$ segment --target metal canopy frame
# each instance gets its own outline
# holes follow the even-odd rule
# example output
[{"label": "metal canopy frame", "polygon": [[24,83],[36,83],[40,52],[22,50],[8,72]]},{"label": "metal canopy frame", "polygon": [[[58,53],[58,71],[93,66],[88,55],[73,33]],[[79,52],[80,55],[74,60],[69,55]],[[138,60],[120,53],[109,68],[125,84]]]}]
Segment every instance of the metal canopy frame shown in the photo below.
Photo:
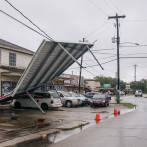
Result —
[{"label": "metal canopy frame", "polygon": [[[80,43],[64,42],[52,42],[44,40],[43,41],[33,56],[31,61],[18,82],[16,87],[11,93],[7,94],[5,98],[0,99],[0,104],[2,102],[1,101],[5,101],[16,98],[15,96],[19,94],[28,93],[31,99],[35,102],[36,102],[29,93],[35,90],[48,82],[53,80],[57,77],[59,76],[69,67],[75,62],[81,67],[83,67],[77,61],[81,56],[89,50],[94,44],[89,43],[85,42]],[[36,104],[41,111],[44,112],[39,106],[37,103]]]},{"label": "metal canopy frame", "polygon": [[104,69],[103,68],[97,59],[89,48],[87,44],[87,47],[90,52],[97,62],[102,69],[103,71]]},{"label": "metal canopy frame", "polygon": [[42,109],[34,99],[27,91],[26,92],[33,101],[41,111],[44,115],[45,113]]}]

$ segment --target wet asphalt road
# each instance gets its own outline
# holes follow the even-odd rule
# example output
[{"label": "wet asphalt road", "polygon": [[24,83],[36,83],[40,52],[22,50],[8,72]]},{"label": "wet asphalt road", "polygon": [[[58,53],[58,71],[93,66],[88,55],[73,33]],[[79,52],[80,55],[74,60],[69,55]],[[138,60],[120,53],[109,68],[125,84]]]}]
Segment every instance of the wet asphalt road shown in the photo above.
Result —
[{"label": "wet asphalt road", "polygon": [[108,119],[105,120],[96,125],[95,125],[84,130],[79,133],[74,135],[59,142],[58,142],[48,146],[53,147],[103,147],[101,146],[109,147],[147,147],[147,98],[141,97],[143,98],[139,97],[135,98],[134,96],[123,97],[123,102],[130,102],[137,105],[137,109],[132,112]]}]

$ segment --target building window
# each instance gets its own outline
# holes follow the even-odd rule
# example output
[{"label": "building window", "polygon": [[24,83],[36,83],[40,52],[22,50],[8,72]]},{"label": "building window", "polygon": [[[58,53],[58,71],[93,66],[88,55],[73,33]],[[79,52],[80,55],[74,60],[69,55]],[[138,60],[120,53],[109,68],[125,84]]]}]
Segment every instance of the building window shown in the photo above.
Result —
[{"label": "building window", "polygon": [[9,65],[12,66],[16,66],[16,54],[14,53],[9,53]]}]

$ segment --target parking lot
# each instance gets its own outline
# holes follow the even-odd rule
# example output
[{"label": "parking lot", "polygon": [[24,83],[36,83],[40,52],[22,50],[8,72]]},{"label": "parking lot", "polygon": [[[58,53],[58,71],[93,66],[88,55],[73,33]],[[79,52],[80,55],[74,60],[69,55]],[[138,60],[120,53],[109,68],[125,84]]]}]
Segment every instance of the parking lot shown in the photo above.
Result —
[{"label": "parking lot", "polygon": [[[61,107],[57,109],[51,110],[45,110],[45,115],[42,114],[40,110],[36,109],[27,108],[15,109],[11,107],[8,105],[1,105],[0,108],[1,112],[0,113],[1,120],[0,121],[0,128],[1,132],[0,137],[1,142],[11,139],[17,138],[18,137],[27,135],[31,133],[35,133],[46,130],[53,130],[58,131],[55,129],[66,130],[70,130],[80,126],[82,124],[84,125],[89,124],[94,125],[96,124],[95,119],[94,121],[97,111],[97,107],[91,107],[87,105],[83,107],[75,107],[69,108],[65,107]],[[111,104],[113,102],[115,102],[113,96],[110,105],[107,107],[99,107],[99,112],[101,121],[102,121],[111,117],[114,117],[114,104]],[[117,106],[117,110],[119,111],[126,112],[129,110],[127,107],[118,104]],[[39,128],[38,125],[38,119],[42,119],[46,120],[44,126]],[[12,117],[16,117],[18,119],[14,121],[12,120],[11,120]],[[14,132],[18,130],[20,131],[15,133]],[[8,134],[6,135],[5,135],[5,139],[3,134]]]}]

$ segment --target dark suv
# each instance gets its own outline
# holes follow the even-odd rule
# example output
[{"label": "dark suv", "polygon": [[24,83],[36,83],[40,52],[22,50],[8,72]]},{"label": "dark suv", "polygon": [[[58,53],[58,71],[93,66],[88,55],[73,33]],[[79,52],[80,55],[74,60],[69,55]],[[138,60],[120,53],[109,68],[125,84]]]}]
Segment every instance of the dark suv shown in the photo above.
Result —
[{"label": "dark suv", "polygon": [[102,94],[99,92],[87,92],[85,96],[85,97],[90,98],[91,98],[96,94]]}]

